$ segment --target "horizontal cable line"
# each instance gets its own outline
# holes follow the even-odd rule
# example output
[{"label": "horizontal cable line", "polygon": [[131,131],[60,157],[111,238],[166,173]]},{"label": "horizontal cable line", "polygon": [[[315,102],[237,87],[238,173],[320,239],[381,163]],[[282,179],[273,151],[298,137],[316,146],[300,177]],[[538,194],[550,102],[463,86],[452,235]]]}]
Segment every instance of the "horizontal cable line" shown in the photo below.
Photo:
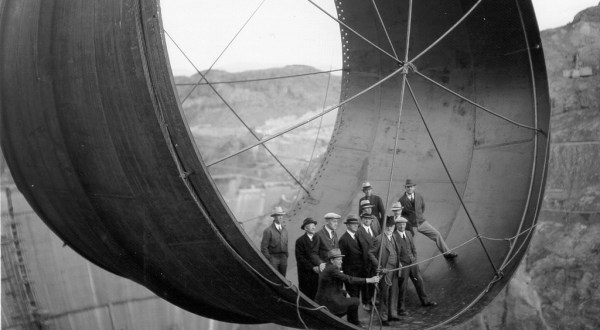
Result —
[{"label": "horizontal cable line", "polygon": [[488,109],[485,107],[467,98],[452,90],[430,78],[416,70],[414,72],[428,81],[448,92],[461,99],[486,112],[492,115],[502,119],[515,125],[520,127],[525,128],[539,132],[545,135],[545,133],[540,129],[530,126],[522,124],[508,118]]},{"label": "horizontal cable line", "polygon": [[452,26],[443,34],[429,46],[420,53],[410,60],[410,63],[413,63],[419,58],[440,42],[468,17],[471,13],[482,1],[483,0],[480,0],[476,3]]},{"label": "horizontal cable line", "polygon": [[[344,71],[351,71],[347,69],[337,69],[335,70],[321,71],[315,72],[311,72],[299,74],[272,77],[241,80],[223,81],[211,82],[210,84],[214,85],[221,84],[227,84],[242,83],[262,81],[282,79],[300,77],[305,76],[314,75]],[[209,83],[203,82],[199,82],[197,83],[176,83],[175,86],[191,86],[206,85]]]},{"label": "horizontal cable line", "polygon": [[394,60],[399,63],[401,62],[396,56],[392,55],[373,43],[373,42],[369,40],[343,22],[339,20],[340,19],[334,17],[321,7],[311,0],[306,0],[309,2],[324,13],[325,14],[347,29],[366,42],[381,52]]},{"label": "horizontal cable line", "polygon": [[311,117],[297,124],[283,130],[277,133],[267,137],[234,153],[220,159],[212,163],[207,165],[207,167],[210,167],[253,148],[259,145],[263,145],[265,143],[275,138],[287,133],[312,121],[340,107],[345,104],[350,102],[385,82],[400,72],[404,71],[406,67],[402,66],[381,80],[375,83],[362,91],[343,101],[338,104],[327,109],[322,112]]}]

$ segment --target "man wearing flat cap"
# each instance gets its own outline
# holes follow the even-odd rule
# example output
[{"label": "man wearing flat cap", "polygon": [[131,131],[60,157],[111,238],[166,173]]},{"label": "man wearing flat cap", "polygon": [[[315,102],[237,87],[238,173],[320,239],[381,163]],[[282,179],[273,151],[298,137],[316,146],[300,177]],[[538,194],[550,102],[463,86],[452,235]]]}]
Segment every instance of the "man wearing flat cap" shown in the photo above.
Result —
[{"label": "man wearing flat cap", "polygon": [[436,302],[430,300],[425,292],[423,279],[417,264],[417,256],[415,247],[413,241],[412,236],[405,231],[408,220],[402,217],[397,217],[395,220],[396,230],[393,235],[396,236],[396,240],[400,246],[399,260],[401,265],[405,267],[411,265],[410,267],[401,269],[400,272],[398,282],[398,313],[401,317],[407,315],[405,304],[405,299],[408,282],[409,277],[410,278],[415,288],[423,307],[433,307],[438,306]]},{"label": "man wearing flat cap", "polygon": [[361,326],[358,320],[358,306],[360,302],[358,298],[354,297],[346,297],[342,287],[344,283],[351,285],[358,285],[368,283],[376,283],[380,280],[378,275],[370,278],[364,278],[354,277],[343,273],[342,268],[344,255],[336,248],[329,251],[327,257],[328,262],[324,270],[320,273],[319,277],[318,288],[315,300],[318,304],[325,306],[331,313],[339,317],[347,315],[348,322]]},{"label": "man wearing flat cap", "polygon": [[320,270],[322,271],[326,265],[328,258],[328,252],[335,248],[339,248],[338,237],[336,231],[338,224],[339,220],[341,216],[335,213],[328,213],[324,215],[325,224],[322,229],[318,231],[315,236],[318,240],[316,245],[313,249],[313,255],[320,259]]},{"label": "man wearing flat cap", "polygon": [[385,207],[381,198],[378,196],[372,193],[373,189],[369,182],[365,182],[361,184],[364,195],[359,201],[359,214],[361,214],[360,206],[360,202],[364,200],[368,200],[370,205],[372,206],[372,213],[376,218],[378,223],[377,224],[379,228],[383,228],[384,224],[385,216]]},{"label": "man wearing flat cap", "polygon": [[456,253],[450,251],[445,241],[437,229],[432,226],[423,216],[425,209],[425,203],[423,197],[419,194],[415,192],[416,184],[411,179],[407,179],[405,183],[405,194],[402,195],[398,201],[403,207],[401,215],[408,220],[407,230],[409,230],[414,238],[415,230],[426,236],[435,242],[438,249],[443,254],[446,259],[452,259],[457,257]]},{"label": "man wearing flat cap", "polygon": [[264,230],[261,242],[261,251],[265,257],[269,260],[270,264],[284,276],[286,275],[287,268],[288,248],[288,234],[283,222],[283,217],[285,213],[281,207],[278,206],[273,209],[271,216],[273,217],[273,223]]},{"label": "man wearing flat cap", "polygon": [[[362,277],[363,273],[368,261],[368,250],[369,244],[366,240],[367,238],[359,235],[358,230],[360,225],[357,215],[348,215],[344,223],[347,228],[346,232],[339,238],[339,247],[342,254],[344,255],[342,269],[344,274],[356,277]],[[357,285],[349,284],[346,285],[346,290],[351,297],[359,298],[361,287],[366,285],[362,283]]]},{"label": "man wearing flat cap", "polygon": [[309,217],[304,220],[300,228],[306,232],[295,241],[295,253],[297,264],[299,287],[300,290],[311,299],[314,299],[317,291],[319,274],[319,266],[320,262],[319,258],[313,255],[312,251],[319,240],[315,237],[317,221],[314,220]]}]

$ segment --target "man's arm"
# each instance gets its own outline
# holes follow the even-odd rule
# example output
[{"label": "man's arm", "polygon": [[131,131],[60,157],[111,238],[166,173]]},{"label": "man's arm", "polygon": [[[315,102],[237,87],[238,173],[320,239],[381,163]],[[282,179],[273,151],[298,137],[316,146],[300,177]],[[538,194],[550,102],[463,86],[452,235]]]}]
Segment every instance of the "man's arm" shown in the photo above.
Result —
[{"label": "man's arm", "polygon": [[380,213],[380,219],[381,219],[385,220],[385,216],[386,212],[385,207],[382,201],[381,197],[378,196],[377,201],[377,207]]},{"label": "man's arm", "polygon": [[303,235],[300,238],[296,240],[295,247],[295,254],[297,262],[298,268],[299,269],[307,270],[311,270],[313,266],[310,259],[311,251],[308,250],[302,239]]}]

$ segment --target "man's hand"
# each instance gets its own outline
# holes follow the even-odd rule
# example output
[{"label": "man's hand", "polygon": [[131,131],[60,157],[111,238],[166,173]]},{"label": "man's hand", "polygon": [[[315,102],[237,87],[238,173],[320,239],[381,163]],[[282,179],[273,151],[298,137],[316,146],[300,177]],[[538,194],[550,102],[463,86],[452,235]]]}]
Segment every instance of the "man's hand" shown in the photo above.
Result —
[{"label": "man's hand", "polygon": [[317,274],[320,272],[319,266],[315,266],[311,269]]},{"label": "man's hand", "polygon": [[326,264],[325,263],[321,263],[319,266],[319,271],[322,272],[325,268]]},{"label": "man's hand", "polygon": [[381,278],[381,277],[377,275],[375,276],[374,276],[370,278],[366,278],[366,283],[378,283]]}]

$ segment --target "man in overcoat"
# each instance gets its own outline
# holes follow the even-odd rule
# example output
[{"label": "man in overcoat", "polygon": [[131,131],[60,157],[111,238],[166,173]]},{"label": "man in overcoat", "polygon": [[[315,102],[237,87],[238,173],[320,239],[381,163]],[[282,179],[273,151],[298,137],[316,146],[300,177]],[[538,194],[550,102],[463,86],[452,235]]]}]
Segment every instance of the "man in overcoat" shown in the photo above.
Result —
[{"label": "man in overcoat", "polygon": [[[373,242],[378,233],[374,232],[372,225],[374,222],[375,217],[371,214],[364,213],[360,216],[361,220],[361,224],[358,228],[358,236],[363,245],[363,261],[364,267],[361,273],[360,277],[370,277],[376,275],[376,269],[369,260],[369,252],[373,244]],[[361,287],[361,296],[363,307],[366,311],[370,311],[372,308],[372,299],[375,288],[374,284],[366,284]]]},{"label": "man in overcoat", "polygon": [[319,266],[320,262],[319,258],[313,255],[312,251],[319,240],[315,237],[317,221],[309,217],[304,220],[300,228],[306,232],[295,241],[295,253],[297,264],[299,287],[300,290],[311,299],[314,299],[317,291],[319,274]]},{"label": "man in overcoat", "polygon": [[271,216],[273,217],[273,223],[264,230],[263,233],[261,243],[261,251],[265,257],[269,260],[270,264],[284,276],[286,275],[287,268],[288,248],[288,234],[284,224],[283,216],[286,214],[281,207],[278,206],[273,209]]},{"label": "man in overcoat", "polygon": [[425,203],[423,197],[419,194],[415,192],[416,184],[411,179],[407,179],[405,183],[405,192],[398,201],[402,206],[401,216],[408,220],[407,230],[409,230],[414,238],[415,230],[426,236],[435,242],[438,249],[442,254],[443,252],[445,258],[450,259],[456,258],[458,255],[455,253],[450,251],[445,241],[437,229],[432,226],[423,216],[425,209]]}]

